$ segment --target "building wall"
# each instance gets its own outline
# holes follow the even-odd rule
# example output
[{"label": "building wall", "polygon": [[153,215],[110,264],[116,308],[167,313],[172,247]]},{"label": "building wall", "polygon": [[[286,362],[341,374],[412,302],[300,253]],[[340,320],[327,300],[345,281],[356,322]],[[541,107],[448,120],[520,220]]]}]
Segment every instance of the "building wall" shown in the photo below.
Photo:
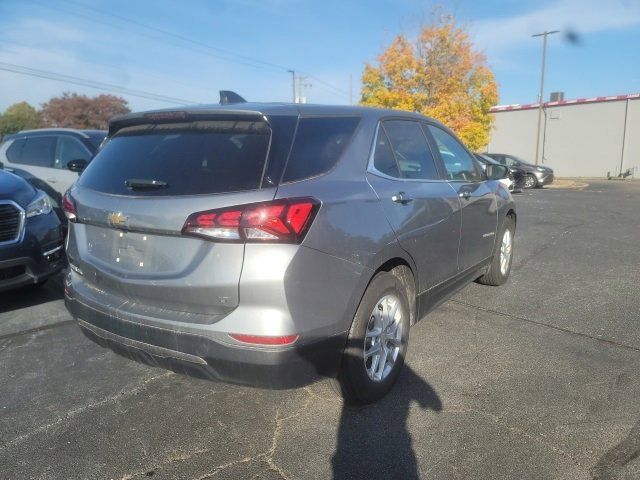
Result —
[{"label": "building wall", "polygon": [[[619,173],[622,159],[622,170],[629,168],[635,169],[636,176],[640,175],[640,99],[586,103],[544,107],[540,147],[543,154],[543,163],[553,168],[557,176],[605,177],[609,171],[613,176]],[[493,113],[495,121],[488,152],[511,153],[533,163],[535,159],[535,143],[538,109],[529,109],[500,111]],[[625,145],[623,158],[623,139],[625,111],[628,101],[628,106]]]}]

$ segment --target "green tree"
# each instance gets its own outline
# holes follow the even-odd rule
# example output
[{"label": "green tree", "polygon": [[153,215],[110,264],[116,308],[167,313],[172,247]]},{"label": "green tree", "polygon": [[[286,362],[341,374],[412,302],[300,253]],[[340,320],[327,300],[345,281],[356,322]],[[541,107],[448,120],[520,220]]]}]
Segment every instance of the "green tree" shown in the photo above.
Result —
[{"label": "green tree", "polygon": [[466,30],[457,24],[452,16],[443,15],[435,17],[431,24],[423,26],[416,39],[410,40],[401,34],[395,38],[387,49],[378,57],[377,65],[366,64],[362,78],[362,96],[361,101],[363,105],[416,111],[441,121],[449,127],[472,149],[477,150],[487,145],[493,119],[488,110],[498,102],[497,84],[484,56],[475,50]]},{"label": "green tree", "polygon": [[0,135],[11,134],[26,129],[39,128],[41,125],[41,118],[40,114],[36,109],[26,102],[21,102],[9,106],[0,117]]}]

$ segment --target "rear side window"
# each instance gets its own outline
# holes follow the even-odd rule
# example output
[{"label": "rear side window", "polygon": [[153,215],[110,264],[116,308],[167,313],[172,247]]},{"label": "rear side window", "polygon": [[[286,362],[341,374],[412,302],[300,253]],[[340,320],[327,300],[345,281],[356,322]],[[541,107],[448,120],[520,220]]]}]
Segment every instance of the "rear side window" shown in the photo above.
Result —
[{"label": "rear side window", "polygon": [[289,182],[313,177],[327,172],[335,165],[352,136],[359,122],[359,117],[313,117],[300,119],[291,153],[283,177],[283,182]]},{"label": "rear side window", "polygon": [[40,167],[52,167],[54,162],[54,157],[57,139],[55,136],[44,136],[42,137],[35,137],[27,138],[22,150],[20,157],[14,162],[16,163]]},{"label": "rear side window", "polygon": [[7,159],[12,163],[19,163],[20,161],[23,147],[26,141],[25,139],[18,139],[14,141],[9,147],[6,153]]},{"label": "rear side window", "polygon": [[[105,144],[81,176],[79,182],[82,186],[105,193],[142,196],[167,196],[209,194],[256,189],[260,188],[269,147],[271,132],[266,122],[249,120],[216,120],[186,123],[138,125],[121,129]],[[164,187],[155,189],[129,189],[125,182],[133,180],[155,180],[163,183]]]},{"label": "rear side window", "polygon": [[378,135],[376,141],[374,157],[374,167],[379,172],[399,179],[400,175],[395,157],[390,145],[389,139],[384,131],[381,127],[378,131]]}]

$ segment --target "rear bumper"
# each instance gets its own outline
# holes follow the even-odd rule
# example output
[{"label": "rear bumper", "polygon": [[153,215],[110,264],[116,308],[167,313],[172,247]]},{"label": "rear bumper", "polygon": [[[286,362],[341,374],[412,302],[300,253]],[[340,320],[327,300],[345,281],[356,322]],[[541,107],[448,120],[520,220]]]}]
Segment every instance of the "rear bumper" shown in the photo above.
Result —
[{"label": "rear bumper", "polygon": [[325,376],[335,376],[339,368],[346,337],[341,335],[283,348],[277,347],[266,348],[242,347],[224,344],[206,336],[149,326],[116,317],[97,310],[66,294],[65,304],[85,335],[94,342],[119,354],[146,364],[161,367],[200,378],[275,389],[300,387]]}]

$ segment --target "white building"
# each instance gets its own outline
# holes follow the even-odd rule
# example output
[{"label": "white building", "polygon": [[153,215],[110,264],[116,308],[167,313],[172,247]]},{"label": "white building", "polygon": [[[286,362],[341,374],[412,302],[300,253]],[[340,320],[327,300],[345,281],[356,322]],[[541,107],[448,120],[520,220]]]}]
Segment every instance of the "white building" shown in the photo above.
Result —
[{"label": "white building", "polygon": [[[542,163],[554,169],[556,176],[605,177],[609,171],[612,176],[631,168],[635,177],[640,176],[640,94],[618,96],[565,100],[544,103],[540,139]],[[494,153],[509,153],[535,164],[536,134],[539,104],[535,104],[495,106],[491,110],[495,121],[487,151]]]}]

